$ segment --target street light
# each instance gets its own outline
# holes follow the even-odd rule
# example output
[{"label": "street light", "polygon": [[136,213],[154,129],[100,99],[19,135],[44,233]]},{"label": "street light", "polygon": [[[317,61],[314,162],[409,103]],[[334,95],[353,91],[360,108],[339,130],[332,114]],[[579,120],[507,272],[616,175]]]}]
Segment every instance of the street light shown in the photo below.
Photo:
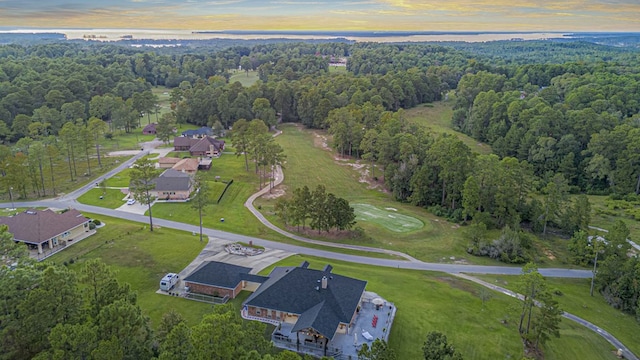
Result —
[{"label": "street light", "polygon": [[10,200],[12,205],[12,209],[15,209],[12,193],[13,187],[10,187],[9,190]]}]

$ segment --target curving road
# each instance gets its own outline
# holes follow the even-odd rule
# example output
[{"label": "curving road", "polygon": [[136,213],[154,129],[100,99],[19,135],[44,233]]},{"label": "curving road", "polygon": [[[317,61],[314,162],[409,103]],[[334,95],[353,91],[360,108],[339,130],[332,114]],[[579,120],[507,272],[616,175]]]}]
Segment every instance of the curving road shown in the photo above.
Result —
[{"label": "curving road", "polygon": [[[431,263],[423,262],[403,253],[390,250],[361,246],[330,243],[309,239],[292,234],[281,229],[272,224],[258,211],[253,206],[253,201],[270,190],[266,187],[246,200],[245,205],[264,225],[281,234],[302,242],[341,248],[390,254],[404,258],[405,260],[384,259],[339,253],[296,245],[286,244],[209,228],[203,228],[203,233],[208,236],[233,241],[238,241],[247,243],[252,242],[257,245],[307,255],[369,265],[407,269],[444,272],[451,273],[514,297],[518,297],[518,294],[472,277],[461,273],[512,275],[521,275],[521,267],[469,265]],[[112,176],[130,166],[136,160],[149,153],[149,150],[143,150],[116,168],[102,175],[88,184],[70,193],[56,199],[28,202],[16,202],[14,206],[23,207],[31,207],[74,208],[83,212],[89,212],[146,224],[148,220],[148,216],[135,214],[78,203],[75,199],[91,189],[99,182]],[[626,359],[639,359],[618,340],[607,332],[589,322],[574,315],[566,313],[562,315],[592,330],[603,337],[618,349],[622,350]],[[592,278],[592,272],[588,270],[565,269],[559,268],[547,268],[538,270],[543,276],[550,277],[581,278]],[[198,226],[163,219],[155,218],[154,223],[159,226],[195,233],[200,231]],[[279,166],[276,171],[275,180],[276,185],[280,184],[285,178]],[[10,204],[0,204],[0,208],[9,208]]]},{"label": "curving road", "polygon": [[[624,357],[624,359],[639,360],[625,345],[612,335],[606,331],[590,322],[570,313],[563,312],[562,316],[567,319],[571,320],[595,332],[606,340],[618,350],[620,350]],[[522,300],[524,299],[523,295],[510,290],[464,274],[456,274],[456,276],[460,277],[509,296]]]}]

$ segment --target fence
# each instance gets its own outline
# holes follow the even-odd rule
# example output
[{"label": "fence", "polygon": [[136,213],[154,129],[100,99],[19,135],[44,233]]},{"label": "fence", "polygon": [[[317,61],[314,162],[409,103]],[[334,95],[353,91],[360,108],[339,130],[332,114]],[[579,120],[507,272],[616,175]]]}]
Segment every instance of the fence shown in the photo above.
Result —
[{"label": "fence", "polygon": [[233,182],[233,179],[231,179],[226,185],[224,189],[219,197],[217,201],[217,204],[219,204],[226,192],[229,187]]}]

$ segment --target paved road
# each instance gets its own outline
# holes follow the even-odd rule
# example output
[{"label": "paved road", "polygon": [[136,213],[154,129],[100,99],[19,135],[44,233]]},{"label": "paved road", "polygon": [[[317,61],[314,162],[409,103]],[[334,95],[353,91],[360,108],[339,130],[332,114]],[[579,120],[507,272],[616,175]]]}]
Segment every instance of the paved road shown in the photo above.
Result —
[{"label": "paved road", "polygon": [[[458,272],[490,274],[517,275],[521,273],[521,267],[491,266],[455,264],[426,263],[418,260],[410,261],[374,258],[362,256],[338,253],[325,250],[315,249],[297,245],[286,244],[209,228],[203,228],[203,233],[210,236],[231,241],[252,242],[257,245],[301,254],[370,265],[407,269],[435,271],[450,273],[460,273]],[[82,212],[89,212],[122,219],[148,224],[149,220],[148,216],[123,212],[116,210],[82,204],[74,201],[44,200],[32,202],[16,202],[15,205],[19,207],[52,207],[57,208],[72,207]],[[544,276],[555,277],[578,278],[590,278],[592,274],[590,270],[560,269],[549,268],[539,270]],[[199,233],[199,226],[187,224],[164,219],[154,218],[154,225],[186,231]],[[10,207],[10,204],[0,204],[0,208]]]},{"label": "paved road", "polygon": [[[617,349],[620,349],[625,359],[635,360],[639,360],[634,353],[633,353],[621,342],[609,333],[601,328],[571,313],[563,312],[562,316],[567,319],[571,320],[593,331],[605,339]],[[484,281],[465,274],[456,274],[457,276],[476,283],[496,291],[521,300],[524,299],[523,295],[510,290]]]}]

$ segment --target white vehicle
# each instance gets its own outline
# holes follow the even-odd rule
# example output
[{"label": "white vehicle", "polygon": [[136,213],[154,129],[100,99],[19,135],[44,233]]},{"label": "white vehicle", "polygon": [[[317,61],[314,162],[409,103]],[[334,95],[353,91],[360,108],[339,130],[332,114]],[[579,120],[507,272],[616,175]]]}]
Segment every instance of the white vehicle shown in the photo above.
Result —
[{"label": "white vehicle", "polygon": [[127,201],[127,205],[132,205],[136,203],[136,200],[133,198],[132,198]]},{"label": "white vehicle", "polygon": [[179,275],[174,273],[168,273],[168,274],[164,276],[160,282],[160,289],[164,291],[168,291],[172,289],[177,283],[179,279]]}]

